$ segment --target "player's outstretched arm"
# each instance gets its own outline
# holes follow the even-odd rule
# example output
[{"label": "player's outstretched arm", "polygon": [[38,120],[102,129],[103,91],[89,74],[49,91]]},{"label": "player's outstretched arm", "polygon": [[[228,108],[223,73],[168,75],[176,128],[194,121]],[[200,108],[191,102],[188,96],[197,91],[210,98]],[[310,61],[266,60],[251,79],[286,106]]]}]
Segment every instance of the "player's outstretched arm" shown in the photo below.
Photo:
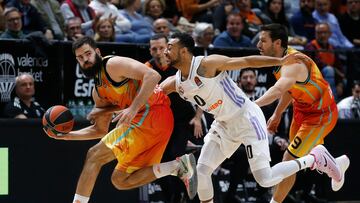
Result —
[{"label": "player's outstretched arm", "polygon": [[272,67],[273,66],[288,65],[301,62],[301,61],[305,60],[303,55],[298,54],[291,54],[281,58],[265,56],[257,56],[257,55],[242,57],[229,57],[221,55],[211,55],[207,57],[203,60],[203,64],[207,67],[212,67],[216,68],[216,71],[230,70],[234,70],[251,67],[254,68]]},{"label": "player's outstretched arm", "polygon": [[169,94],[176,91],[175,82],[175,75],[171,76],[167,78],[161,83],[160,83],[159,87],[164,93],[168,95]]}]

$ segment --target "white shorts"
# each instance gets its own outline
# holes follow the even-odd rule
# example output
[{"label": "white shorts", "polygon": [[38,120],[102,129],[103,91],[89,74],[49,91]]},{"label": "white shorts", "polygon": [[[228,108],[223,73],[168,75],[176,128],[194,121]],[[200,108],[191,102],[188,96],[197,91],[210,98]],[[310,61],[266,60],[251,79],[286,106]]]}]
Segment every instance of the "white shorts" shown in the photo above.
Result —
[{"label": "white shorts", "polygon": [[[254,171],[265,168],[270,166],[269,162],[271,161],[269,149],[269,143],[265,118],[260,108],[257,105],[255,110],[246,114],[248,115],[239,115],[236,118],[229,121],[214,121],[209,131],[204,139],[204,145],[198,163],[206,165],[214,169],[218,167],[225,158],[229,158],[239,147],[239,146],[244,143],[251,170]],[[218,143],[220,149],[212,149],[207,147],[211,141]],[[214,157],[224,156],[220,163],[217,163],[221,160],[214,160]],[[208,152],[208,150],[218,150],[216,151]],[[219,153],[222,155],[214,155],[214,153]]]}]

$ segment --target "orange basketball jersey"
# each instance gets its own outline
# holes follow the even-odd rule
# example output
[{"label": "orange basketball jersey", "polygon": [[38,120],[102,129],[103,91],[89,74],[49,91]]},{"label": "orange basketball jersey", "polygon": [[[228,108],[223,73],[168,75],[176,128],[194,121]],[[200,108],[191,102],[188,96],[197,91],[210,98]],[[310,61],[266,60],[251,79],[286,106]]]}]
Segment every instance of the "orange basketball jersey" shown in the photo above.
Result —
[{"label": "orange basketball jersey", "polygon": [[[289,92],[293,99],[294,111],[309,112],[315,113],[327,111],[330,106],[331,109],[336,108],[336,104],[331,90],[329,85],[322,75],[320,71],[314,61],[307,57],[308,59],[306,66],[309,72],[308,77],[305,81],[297,81],[291,88],[288,92]],[[278,67],[274,72],[274,74],[277,80],[281,77],[281,71],[280,71],[282,67]],[[301,53],[296,50],[290,47],[288,47],[286,54],[291,54],[296,52]]]},{"label": "orange basketball jersey", "polygon": [[[119,106],[122,109],[129,107],[136,96],[141,87],[142,81],[128,78],[120,82],[116,82],[112,80],[105,69],[107,61],[114,56],[106,56],[103,60],[103,65],[101,69],[95,78],[95,87],[99,97],[108,101],[115,105]],[[145,106],[150,107],[154,105],[161,104],[166,104],[170,105],[170,101],[168,97],[162,92],[154,92],[149,98],[147,102],[139,111],[140,112],[144,110]]]}]

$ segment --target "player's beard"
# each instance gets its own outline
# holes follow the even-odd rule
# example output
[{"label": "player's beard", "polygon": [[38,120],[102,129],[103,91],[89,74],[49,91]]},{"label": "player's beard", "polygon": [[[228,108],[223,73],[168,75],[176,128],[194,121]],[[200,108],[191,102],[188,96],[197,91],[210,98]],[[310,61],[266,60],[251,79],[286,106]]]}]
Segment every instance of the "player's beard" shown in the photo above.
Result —
[{"label": "player's beard", "polygon": [[95,61],[93,65],[85,69],[82,66],[81,69],[82,73],[88,78],[94,78],[95,76],[100,70],[102,66],[102,59],[100,55],[96,54],[95,59]]},{"label": "player's beard", "polygon": [[180,63],[180,52],[178,51],[176,59],[172,60],[170,58],[169,62],[168,60],[169,66],[173,66],[176,67],[176,65]]}]

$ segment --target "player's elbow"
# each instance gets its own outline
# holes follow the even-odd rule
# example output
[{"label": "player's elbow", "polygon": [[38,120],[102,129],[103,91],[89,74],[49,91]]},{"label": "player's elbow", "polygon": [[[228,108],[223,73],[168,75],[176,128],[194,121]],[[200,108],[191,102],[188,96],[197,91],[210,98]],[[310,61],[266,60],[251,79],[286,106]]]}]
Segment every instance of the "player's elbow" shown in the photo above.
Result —
[{"label": "player's elbow", "polygon": [[156,71],[152,71],[147,74],[147,78],[152,79],[150,80],[154,81],[157,85],[161,79],[161,75],[157,72]]}]

